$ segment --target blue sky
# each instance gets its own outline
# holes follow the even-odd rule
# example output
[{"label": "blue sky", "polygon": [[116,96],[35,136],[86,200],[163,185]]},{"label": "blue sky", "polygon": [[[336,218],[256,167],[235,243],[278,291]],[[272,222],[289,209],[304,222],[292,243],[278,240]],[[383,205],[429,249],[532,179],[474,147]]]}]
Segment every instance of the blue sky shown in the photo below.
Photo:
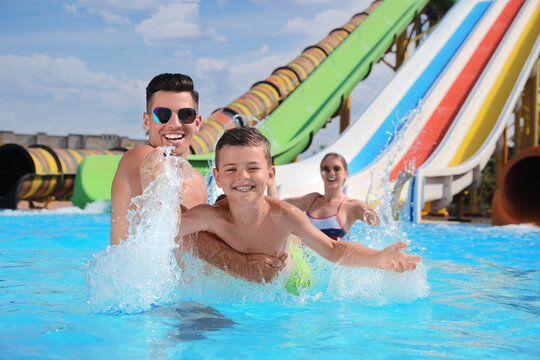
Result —
[{"label": "blue sky", "polygon": [[[180,72],[192,76],[201,95],[200,109],[204,119],[216,108],[225,106],[247,91],[251,85],[269,76],[275,68],[285,65],[299,55],[305,48],[322,40],[331,30],[344,24],[355,14],[364,10],[371,4],[372,0],[203,0],[199,1],[117,0],[22,0],[14,1],[0,0],[0,129],[27,134],[46,132],[53,135],[80,134],[115,134],[137,138],[145,138],[142,122],[146,84],[154,75],[165,72]],[[364,106],[373,92],[367,83],[356,90],[353,99],[353,110]],[[388,70],[374,70],[370,77],[375,81],[388,75]]]}]

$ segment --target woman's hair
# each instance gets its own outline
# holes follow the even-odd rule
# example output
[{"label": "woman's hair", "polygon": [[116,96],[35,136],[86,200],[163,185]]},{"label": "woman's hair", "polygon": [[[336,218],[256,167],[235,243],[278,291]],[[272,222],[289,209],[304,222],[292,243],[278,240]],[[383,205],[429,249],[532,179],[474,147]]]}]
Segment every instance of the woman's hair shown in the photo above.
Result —
[{"label": "woman's hair", "polygon": [[326,154],[321,161],[320,166],[322,166],[322,164],[327,158],[332,157],[337,157],[341,162],[345,170],[348,171],[348,166],[346,161],[344,157],[341,155],[337,153],[332,152]]}]

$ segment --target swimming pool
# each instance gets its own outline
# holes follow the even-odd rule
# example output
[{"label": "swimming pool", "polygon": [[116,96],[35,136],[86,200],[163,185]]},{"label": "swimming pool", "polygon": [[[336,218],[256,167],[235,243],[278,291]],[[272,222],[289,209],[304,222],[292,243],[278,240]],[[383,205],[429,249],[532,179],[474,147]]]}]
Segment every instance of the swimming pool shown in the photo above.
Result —
[{"label": "swimming pool", "polygon": [[[386,278],[371,271],[325,268],[323,281],[298,298],[284,293],[281,298],[271,291],[245,296],[225,287],[198,291],[140,313],[95,312],[87,301],[85,274],[89,259],[108,245],[110,221],[108,212],[68,210],[42,212],[0,211],[0,281],[0,358],[13,359],[94,359],[103,358],[126,359],[163,359],[322,358],[506,358],[532,359],[540,357],[540,261],[540,229],[528,226],[493,227],[463,224],[400,224],[397,231],[411,240],[411,250],[425,258],[424,273],[407,275],[403,278]],[[354,228],[361,237],[366,230],[361,223]],[[364,277],[369,282],[358,285]]]}]

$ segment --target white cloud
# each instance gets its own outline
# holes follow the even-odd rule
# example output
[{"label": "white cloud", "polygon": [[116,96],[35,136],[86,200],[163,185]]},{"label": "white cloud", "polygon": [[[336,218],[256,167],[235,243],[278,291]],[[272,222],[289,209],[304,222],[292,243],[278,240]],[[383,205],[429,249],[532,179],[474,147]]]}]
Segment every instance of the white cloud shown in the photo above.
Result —
[{"label": "white cloud", "polygon": [[327,10],[318,14],[312,19],[306,19],[302,17],[297,17],[288,21],[283,30],[288,33],[298,33],[321,37],[330,32],[334,28],[339,27],[346,23],[351,18],[351,14],[340,10]]},{"label": "white cloud", "polygon": [[77,5],[73,4],[65,4],[61,7],[66,11],[64,12],[69,13],[75,15],[77,14],[78,9]]},{"label": "white cloud", "polygon": [[168,3],[179,2],[198,3],[199,0],[143,0],[132,0],[128,1],[122,0],[80,0],[75,4],[67,4],[62,7],[68,12],[76,14],[79,9],[85,9],[90,13],[99,15],[109,24],[115,24],[122,25],[131,23],[130,16],[132,13],[143,12],[149,12],[156,9],[159,5],[165,5]]},{"label": "white cloud", "polygon": [[247,91],[252,86],[254,82],[262,80],[270,76],[274,69],[280,66],[283,66],[300,54],[296,51],[285,54],[273,54],[259,59],[253,62],[240,64],[229,67],[229,82],[234,90],[235,91]]},{"label": "white cloud", "polygon": [[0,55],[0,108],[10,109],[10,116],[1,118],[10,122],[4,125],[15,131],[26,133],[29,128],[35,131],[46,131],[54,134],[77,133],[96,133],[111,132],[121,134],[129,134],[140,138],[145,134],[140,130],[141,114],[144,109],[145,82],[137,79],[129,79],[124,76],[112,75],[101,72],[93,72],[81,60],[74,57],[54,58],[40,54],[25,57],[10,55]]},{"label": "white cloud", "polygon": [[198,4],[192,3],[176,3],[158,7],[156,13],[136,26],[136,31],[142,35],[144,42],[148,45],[159,45],[172,42],[200,40],[205,40],[224,41],[223,37],[217,35],[214,29],[202,30],[198,23],[199,17],[199,8]]},{"label": "white cloud", "polygon": [[207,78],[209,73],[219,71],[223,71],[226,65],[226,62],[222,60],[209,58],[201,58],[197,60],[196,71],[196,76],[200,78]]},{"label": "white cloud", "polygon": [[100,11],[99,13],[105,20],[108,24],[125,25],[130,23],[130,19],[127,17],[105,11]]},{"label": "white cloud", "polygon": [[261,56],[266,54],[269,52],[270,48],[267,44],[263,44],[260,49],[256,50],[250,52],[250,56]]},{"label": "white cloud", "polygon": [[102,11],[113,12],[138,11],[147,11],[153,9],[160,4],[164,2],[160,0],[132,0],[128,1],[122,0],[78,0],[78,6],[86,8],[90,11],[98,12]]},{"label": "white cloud", "polygon": [[192,57],[193,55],[193,53],[189,50],[185,49],[187,50],[178,50],[173,52],[174,55],[180,57]]}]

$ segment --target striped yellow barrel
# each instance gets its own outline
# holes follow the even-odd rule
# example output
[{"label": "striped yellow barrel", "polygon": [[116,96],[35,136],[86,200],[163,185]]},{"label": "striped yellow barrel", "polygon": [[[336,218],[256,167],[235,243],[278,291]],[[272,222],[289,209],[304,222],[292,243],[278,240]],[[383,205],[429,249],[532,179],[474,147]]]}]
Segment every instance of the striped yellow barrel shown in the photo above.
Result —
[{"label": "striped yellow barrel", "polygon": [[33,173],[39,176],[27,176],[22,183],[18,192],[18,199],[23,200],[42,200],[53,196],[57,189],[61,186],[62,180],[62,169],[59,159],[51,148],[44,146],[35,146],[27,149],[29,155],[32,160],[32,164],[34,169]]},{"label": "striped yellow barrel", "polygon": [[107,155],[121,154],[122,151],[83,150],[67,149],[53,149],[44,145],[36,145],[26,148],[17,144],[7,144],[0,147],[0,173],[2,180],[0,184],[0,208],[11,208],[15,209],[19,200],[40,201],[49,201],[53,199],[68,199],[72,196],[75,175],[79,164],[85,156],[94,154]]}]

